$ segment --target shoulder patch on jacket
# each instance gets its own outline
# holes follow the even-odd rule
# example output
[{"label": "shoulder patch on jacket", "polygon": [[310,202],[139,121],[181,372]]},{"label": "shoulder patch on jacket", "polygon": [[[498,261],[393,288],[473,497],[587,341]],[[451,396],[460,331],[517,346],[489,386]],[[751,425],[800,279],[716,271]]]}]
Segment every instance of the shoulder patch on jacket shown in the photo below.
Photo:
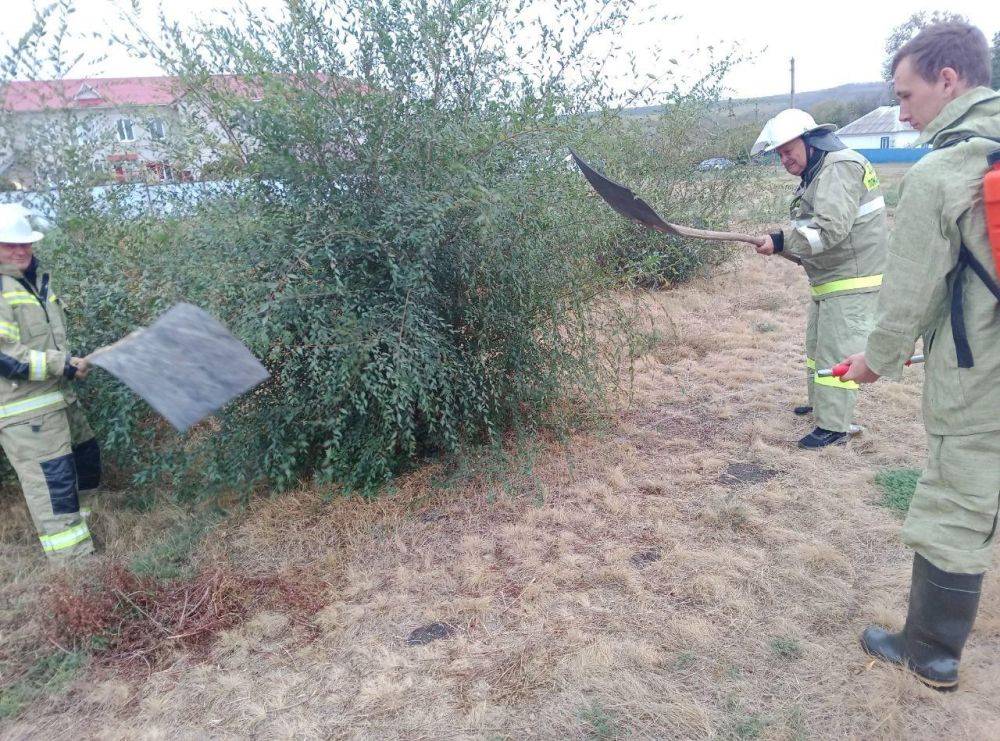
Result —
[{"label": "shoulder patch on jacket", "polygon": [[871,191],[876,189],[881,185],[877,174],[871,163],[865,163],[864,170],[864,175],[863,182],[868,191]]}]

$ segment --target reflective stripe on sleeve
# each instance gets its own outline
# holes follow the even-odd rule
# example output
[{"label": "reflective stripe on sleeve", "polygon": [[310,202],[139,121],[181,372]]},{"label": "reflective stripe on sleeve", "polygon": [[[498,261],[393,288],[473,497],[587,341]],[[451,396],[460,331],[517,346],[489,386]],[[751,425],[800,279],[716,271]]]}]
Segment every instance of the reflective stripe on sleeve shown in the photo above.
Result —
[{"label": "reflective stripe on sleeve", "polygon": [[820,231],[813,227],[804,226],[796,228],[796,231],[806,238],[814,252],[818,252],[822,251],[823,247],[821,239]]},{"label": "reflective stripe on sleeve", "polygon": [[879,197],[867,203],[861,205],[858,209],[856,218],[860,219],[865,216],[885,208],[885,202],[884,197]]},{"label": "reflective stripe on sleeve", "polygon": [[816,363],[814,359],[807,357],[805,362],[807,369],[815,371],[816,369]]},{"label": "reflective stripe on sleeve", "polygon": [[42,351],[29,350],[29,381],[43,381],[47,376],[47,362],[46,353]]},{"label": "reflective stripe on sleeve", "polygon": [[9,322],[4,322],[0,321],[0,339],[7,340],[13,342],[19,342],[20,338],[19,326],[15,323]]}]

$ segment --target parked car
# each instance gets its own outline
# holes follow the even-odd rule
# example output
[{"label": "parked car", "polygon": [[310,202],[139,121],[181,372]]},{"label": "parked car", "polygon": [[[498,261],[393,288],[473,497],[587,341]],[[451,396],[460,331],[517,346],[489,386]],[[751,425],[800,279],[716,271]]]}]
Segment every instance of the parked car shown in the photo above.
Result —
[{"label": "parked car", "polygon": [[705,159],[696,166],[696,170],[702,172],[713,170],[723,170],[731,168],[735,166],[735,163],[729,159],[720,157]]}]

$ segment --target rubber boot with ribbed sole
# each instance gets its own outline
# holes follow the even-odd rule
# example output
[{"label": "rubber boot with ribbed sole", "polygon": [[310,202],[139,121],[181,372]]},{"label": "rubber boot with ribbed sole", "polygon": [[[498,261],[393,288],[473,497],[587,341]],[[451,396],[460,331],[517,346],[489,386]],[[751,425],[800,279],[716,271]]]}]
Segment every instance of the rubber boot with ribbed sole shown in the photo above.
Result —
[{"label": "rubber boot with ribbed sole", "polygon": [[870,655],[893,664],[904,665],[915,673],[922,682],[940,691],[951,691],[957,688],[959,664],[964,646],[977,614],[983,574],[955,574],[939,569],[917,553],[914,558],[908,614],[905,626],[899,633],[891,633],[879,627],[869,627],[861,636],[861,647]]}]

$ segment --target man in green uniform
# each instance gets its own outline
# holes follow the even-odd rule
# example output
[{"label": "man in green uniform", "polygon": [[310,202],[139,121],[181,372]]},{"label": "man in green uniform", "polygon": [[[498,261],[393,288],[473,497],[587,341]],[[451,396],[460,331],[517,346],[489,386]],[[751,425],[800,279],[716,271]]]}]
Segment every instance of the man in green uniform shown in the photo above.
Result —
[{"label": "man in green uniform", "polygon": [[41,273],[32,248],[44,236],[33,229],[23,207],[5,204],[0,205],[0,443],[19,479],[45,554],[52,559],[67,559],[93,553],[93,540],[79,507],[79,491],[98,487],[101,472],[99,448],[68,381],[86,376],[87,364],[69,353],[62,305],[50,282],[49,273]]},{"label": "man in green uniform", "polygon": [[857,382],[816,376],[816,369],[830,367],[845,355],[862,350],[872,324],[886,256],[887,237],[885,204],[874,168],[861,154],[847,148],[832,132],[834,125],[818,126],[807,112],[789,108],[767,122],[751,153],[777,151],[787,172],[802,177],[791,205],[791,225],[765,237],[756,251],[764,256],[782,252],[798,259],[806,270],[812,293],[806,338],[806,361],[809,406],[796,407],[795,414],[813,414],[816,428],[798,442],[800,447],[812,449],[845,442],[851,429],[858,388]]},{"label": "man in green uniform", "polygon": [[862,634],[862,648],[875,657],[911,668],[927,685],[953,690],[957,685],[959,660],[976,615],[983,573],[989,567],[1000,504],[1000,288],[987,234],[981,188],[989,153],[1000,149],[1000,96],[988,87],[991,78],[989,47],[983,32],[966,24],[939,24],[926,28],[900,50],[893,61],[893,81],[901,107],[900,118],[921,131],[920,142],[929,142],[934,149],[908,171],[903,181],[875,325],[863,353],[846,358],[851,367],[844,380],[872,383],[880,377],[898,378],[920,335],[925,353],[923,416],[928,438],[928,461],[913,498],[902,532],[903,542],[915,550],[906,627],[896,634],[872,626]]}]

